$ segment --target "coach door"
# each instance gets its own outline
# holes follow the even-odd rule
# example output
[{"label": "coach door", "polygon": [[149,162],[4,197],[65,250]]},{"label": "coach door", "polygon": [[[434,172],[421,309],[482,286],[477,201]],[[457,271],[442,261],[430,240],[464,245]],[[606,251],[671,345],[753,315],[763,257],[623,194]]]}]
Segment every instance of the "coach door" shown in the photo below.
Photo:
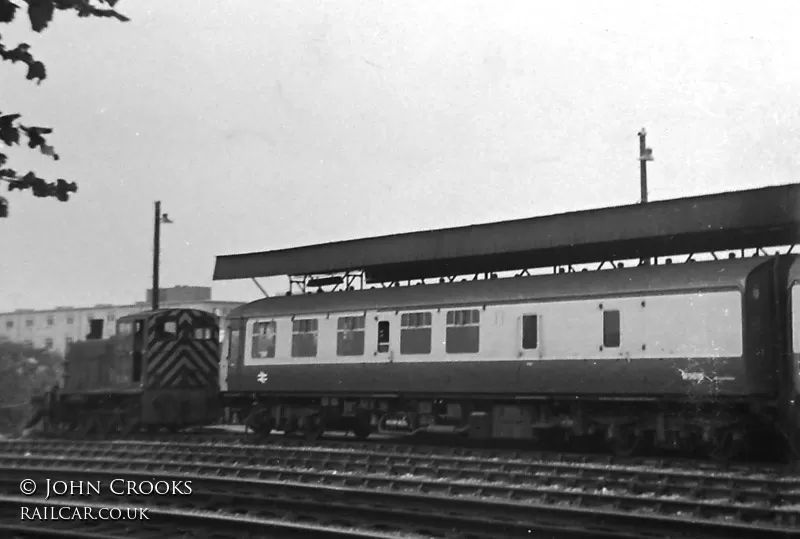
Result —
[{"label": "coach door", "polygon": [[376,345],[376,352],[375,354],[378,359],[391,362],[394,360],[394,354],[391,345],[391,329],[392,321],[388,313],[379,313],[376,317],[377,326],[375,347]]},{"label": "coach door", "polygon": [[241,380],[243,368],[243,350],[245,323],[240,320],[231,320],[226,331],[226,341],[223,345],[220,364],[220,389],[225,392],[232,381],[236,383],[237,380]]}]

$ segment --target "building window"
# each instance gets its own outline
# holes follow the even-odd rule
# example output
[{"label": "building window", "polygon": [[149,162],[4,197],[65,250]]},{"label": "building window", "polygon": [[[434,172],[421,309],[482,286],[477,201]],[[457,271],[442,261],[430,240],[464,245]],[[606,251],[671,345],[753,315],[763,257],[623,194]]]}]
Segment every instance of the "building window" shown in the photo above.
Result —
[{"label": "building window", "polygon": [[7,329],[12,329],[14,325],[14,322],[11,320],[6,321],[6,325],[5,323]]},{"label": "building window", "polygon": [[251,357],[256,358],[275,358],[276,330],[276,321],[269,321],[267,322],[256,322],[253,327],[252,346]]},{"label": "building window", "polygon": [[53,340],[52,338],[48,338],[46,339],[45,340],[45,348],[49,350],[53,348]]},{"label": "building window", "polygon": [[116,318],[115,314],[111,313],[107,315],[106,320],[109,322],[115,322]]},{"label": "building window", "polygon": [[53,326],[54,324],[54,317],[52,316],[48,316],[47,319],[47,325],[49,326]]},{"label": "building window", "polygon": [[365,344],[365,316],[350,316],[348,317],[339,317],[337,324],[337,356],[360,356],[364,354]]},{"label": "building window", "polygon": [[522,349],[527,350],[536,349],[538,346],[539,333],[538,322],[538,315],[522,315]]},{"label": "building window", "polygon": [[34,323],[34,320],[32,319],[26,319],[25,326],[31,328],[29,327],[33,327]]},{"label": "building window", "polygon": [[312,357],[316,356],[317,352],[318,319],[300,319],[293,321],[292,350],[292,357]]},{"label": "building window", "polygon": [[72,324],[74,323],[74,316],[70,315],[69,314],[66,318],[66,323],[71,325]]},{"label": "building window", "polygon": [[620,346],[621,336],[621,331],[620,324],[621,320],[620,313],[618,310],[603,311],[603,346],[607,348],[614,348]]},{"label": "building window", "polygon": [[419,354],[430,354],[431,350],[432,328],[432,313],[428,312],[420,312],[418,313],[406,313],[401,315],[400,353],[404,355]]},{"label": "building window", "polygon": [[447,312],[446,345],[446,352],[452,354],[475,353],[479,352],[479,331],[480,311],[476,309],[466,310],[451,311]]}]

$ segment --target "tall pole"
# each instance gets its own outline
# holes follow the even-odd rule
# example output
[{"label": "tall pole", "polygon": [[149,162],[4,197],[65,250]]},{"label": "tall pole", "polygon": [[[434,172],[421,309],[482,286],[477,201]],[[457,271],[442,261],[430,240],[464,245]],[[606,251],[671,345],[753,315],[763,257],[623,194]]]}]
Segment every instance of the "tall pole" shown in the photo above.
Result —
[{"label": "tall pole", "polygon": [[155,205],[153,250],[152,299],[152,309],[156,311],[159,307],[159,269],[160,247],[160,234],[161,212],[161,202],[156,200]]},{"label": "tall pole", "polygon": [[649,159],[648,150],[646,147],[646,132],[643,127],[638,134],[639,138],[640,156],[640,193],[641,199],[640,203],[645,204],[648,202],[647,184],[647,168],[646,164]]},{"label": "tall pole", "polygon": [[[643,127],[638,134],[639,140],[639,146],[640,154],[639,158],[640,162],[640,204],[647,204],[648,200],[647,171],[647,162],[653,160],[652,149],[646,147],[646,131]],[[651,264],[651,258],[640,258],[640,265],[644,265],[647,266]]]}]

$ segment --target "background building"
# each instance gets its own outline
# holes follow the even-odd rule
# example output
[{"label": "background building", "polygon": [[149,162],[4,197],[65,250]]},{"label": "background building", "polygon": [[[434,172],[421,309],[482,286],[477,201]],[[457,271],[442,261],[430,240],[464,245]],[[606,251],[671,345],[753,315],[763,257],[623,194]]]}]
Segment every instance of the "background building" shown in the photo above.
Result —
[{"label": "background building", "polygon": [[[99,304],[91,307],[58,307],[48,310],[18,309],[12,312],[0,313],[0,339],[5,339],[59,352],[63,354],[68,343],[85,339],[89,333],[92,320],[98,325],[101,321],[103,338],[111,336],[116,332],[116,320],[125,315],[149,310],[151,306],[152,289],[147,289],[145,301],[124,305]],[[211,300],[211,287],[179,286],[160,290],[159,302],[162,308],[177,307],[198,309],[213,313],[220,317],[221,328],[224,328],[224,320],[229,311],[244,302],[218,301]]]}]

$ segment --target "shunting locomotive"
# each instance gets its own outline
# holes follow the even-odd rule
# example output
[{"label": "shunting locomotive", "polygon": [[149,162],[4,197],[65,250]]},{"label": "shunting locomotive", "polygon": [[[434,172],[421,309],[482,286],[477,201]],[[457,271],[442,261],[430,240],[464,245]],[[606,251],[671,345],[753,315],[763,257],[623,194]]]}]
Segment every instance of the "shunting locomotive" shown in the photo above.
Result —
[{"label": "shunting locomotive", "polygon": [[186,427],[211,424],[219,415],[218,385],[219,333],[217,317],[211,313],[194,309],[162,309],[123,316],[117,321],[116,334],[106,339],[89,339],[71,344],[66,352],[62,383],[46,394],[28,426],[44,421],[48,429],[74,431],[78,436],[94,435],[107,436],[124,435],[140,429],[155,430],[163,429],[176,430]]}]

